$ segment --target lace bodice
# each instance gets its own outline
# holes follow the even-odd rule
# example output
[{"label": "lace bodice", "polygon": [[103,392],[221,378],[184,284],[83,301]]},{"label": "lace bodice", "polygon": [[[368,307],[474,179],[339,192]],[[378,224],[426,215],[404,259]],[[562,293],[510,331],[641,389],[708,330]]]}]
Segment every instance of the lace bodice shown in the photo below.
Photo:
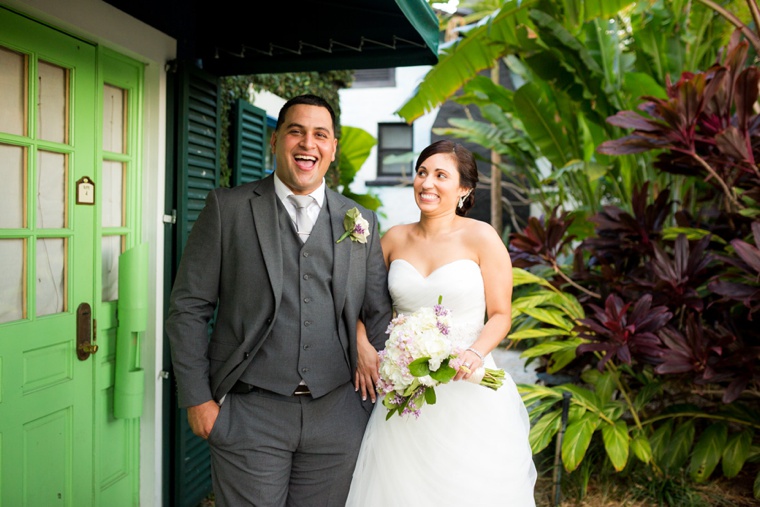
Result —
[{"label": "lace bodice", "polygon": [[483,327],[486,313],[484,285],[479,264],[469,259],[455,260],[440,267],[426,277],[422,276],[411,263],[402,259],[396,259],[391,264],[388,277],[389,289],[395,310],[399,313],[412,313],[422,307],[436,305],[440,295],[442,298],[441,303],[452,311],[453,327],[452,339],[465,346],[470,345],[477,337]]}]

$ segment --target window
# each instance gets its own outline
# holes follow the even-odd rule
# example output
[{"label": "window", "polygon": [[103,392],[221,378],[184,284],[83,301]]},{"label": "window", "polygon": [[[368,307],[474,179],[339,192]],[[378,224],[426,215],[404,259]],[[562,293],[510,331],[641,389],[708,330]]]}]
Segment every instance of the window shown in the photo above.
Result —
[{"label": "window", "polygon": [[395,68],[388,68],[386,69],[363,69],[354,71],[354,82],[351,88],[391,87],[396,87],[395,76]]},{"label": "window", "polygon": [[[412,126],[404,123],[380,123],[378,127],[379,138],[378,143],[378,177],[405,177],[410,178],[413,173],[413,133]],[[403,155],[407,156],[400,161],[398,157]],[[389,156],[394,156],[393,159],[388,159]]]}]

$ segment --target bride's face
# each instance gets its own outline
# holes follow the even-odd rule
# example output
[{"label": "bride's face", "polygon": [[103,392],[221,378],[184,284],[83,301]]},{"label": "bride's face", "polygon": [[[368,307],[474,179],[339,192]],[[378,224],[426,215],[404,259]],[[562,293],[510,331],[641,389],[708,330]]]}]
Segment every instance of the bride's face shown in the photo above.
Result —
[{"label": "bride's face", "polygon": [[451,212],[455,211],[460,196],[466,194],[467,190],[460,187],[460,177],[457,167],[457,160],[448,154],[440,153],[429,157],[421,164],[415,176],[413,187],[416,202],[421,211],[432,211]]}]

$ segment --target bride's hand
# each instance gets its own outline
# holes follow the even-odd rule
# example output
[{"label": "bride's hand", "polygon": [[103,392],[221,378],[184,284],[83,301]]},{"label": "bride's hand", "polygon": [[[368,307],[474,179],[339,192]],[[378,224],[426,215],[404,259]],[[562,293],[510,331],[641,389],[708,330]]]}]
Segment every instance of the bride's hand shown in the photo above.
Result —
[{"label": "bride's hand", "polygon": [[369,397],[372,403],[376,402],[377,393],[375,387],[379,379],[379,368],[380,360],[377,351],[369,341],[366,333],[366,329],[360,320],[357,325],[357,348],[358,354],[357,365],[357,369],[355,373],[355,390],[361,393],[362,399],[365,400]]},{"label": "bride's hand", "polygon": [[471,348],[469,348],[462,352],[459,356],[462,362],[462,365],[453,380],[466,380],[470,378],[476,370],[484,365],[482,355]]}]

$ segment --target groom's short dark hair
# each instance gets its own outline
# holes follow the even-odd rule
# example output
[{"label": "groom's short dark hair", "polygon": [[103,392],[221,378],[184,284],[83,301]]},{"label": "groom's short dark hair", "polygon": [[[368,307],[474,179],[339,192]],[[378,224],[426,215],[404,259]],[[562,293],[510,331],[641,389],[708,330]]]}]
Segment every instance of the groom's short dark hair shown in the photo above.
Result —
[{"label": "groom's short dark hair", "polygon": [[287,112],[291,107],[299,104],[316,106],[326,108],[330,114],[332,121],[333,134],[336,134],[336,118],[334,110],[328,102],[323,98],[319,96],[311,94],[304,94],[292,98],[285,103],[280,110],[275,130],[278,130],[284,121]]}]

